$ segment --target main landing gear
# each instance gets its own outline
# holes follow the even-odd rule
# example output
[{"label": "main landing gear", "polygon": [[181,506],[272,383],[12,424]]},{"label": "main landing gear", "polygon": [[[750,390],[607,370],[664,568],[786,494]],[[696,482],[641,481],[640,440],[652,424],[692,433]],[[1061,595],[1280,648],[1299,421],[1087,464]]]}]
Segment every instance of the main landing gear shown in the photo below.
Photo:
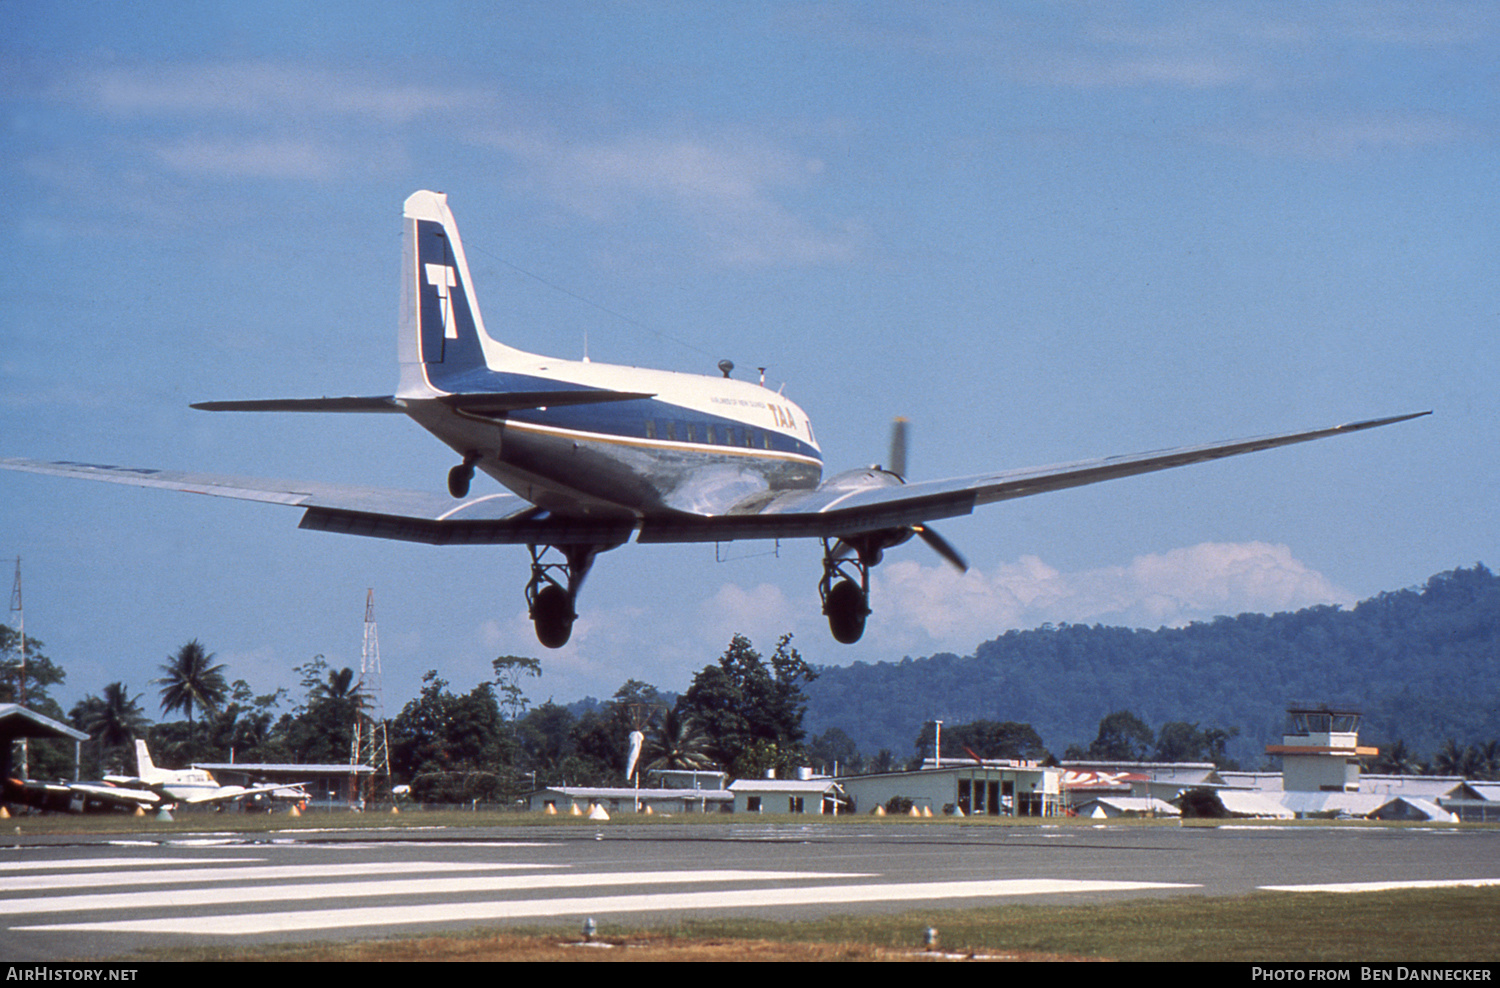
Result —
[{"label": "main landing gear", "polygon": [[[577,616],[574,605],[576,597],[600,547],[589,545],[572,545],[559,547],[530,545],[528,549],[532,555],[531,576],[525,591],[529,611],[539,642],[547,648],[560,648],[569,640],[573,624]],[[556,551],[564,555],[564,561],[547,560],[547,553]]]},{"label": "main landing gear", "polygon": [[818,588],[832,636],[841,644],[853,644],[862,637],[870,610],[869,603],[869,569],[881,561],[884,549],[894,544],[886,532],[837,540],[831,544],[829,538],[824,538],[824,571]]}]

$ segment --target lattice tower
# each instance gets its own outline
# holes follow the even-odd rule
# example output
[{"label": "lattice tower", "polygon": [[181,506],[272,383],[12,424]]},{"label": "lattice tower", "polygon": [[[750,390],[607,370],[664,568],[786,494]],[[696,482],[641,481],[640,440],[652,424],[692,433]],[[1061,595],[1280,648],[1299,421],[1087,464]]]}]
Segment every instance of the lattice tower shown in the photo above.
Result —
[{"label": "lattice tower", "polygon": [[367,590],[359,686],[358,691],[362,701],[353,726],[353,742],[351,748],[351,765],[366,764],[374,769],[366,790],[367,798],[372,791],[384,793],[389,790],[390,772],[387,727],[383,703],[383,689],[377,626],[374,615],[373,588]]}]

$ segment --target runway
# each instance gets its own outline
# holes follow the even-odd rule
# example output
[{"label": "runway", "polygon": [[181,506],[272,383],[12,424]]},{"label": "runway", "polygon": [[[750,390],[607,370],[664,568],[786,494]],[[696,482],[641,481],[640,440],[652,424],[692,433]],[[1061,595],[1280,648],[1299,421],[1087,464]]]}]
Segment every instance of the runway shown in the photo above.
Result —
[{"label": "runway", "polygon": [[1362,888],[1500,884],[1500,831],[1447,828],[1090,826],[1016,827],[905,824],[872,826],[841,824],[602,825],[513,828],[290,831],[272,834],[13,840],[0,854],[0,955],[10,960],[75,960],[122,956],[149,947],[363,939],[484,927],[555,925],[577,930],[591,916],[604,933],[610,924],[653,925],[695,915],[754,915],[787,920],[882,910],[900,912],[1008,902],[1103,902],[1162,895],[1238,895],[1261,889],[1358,893]]}]

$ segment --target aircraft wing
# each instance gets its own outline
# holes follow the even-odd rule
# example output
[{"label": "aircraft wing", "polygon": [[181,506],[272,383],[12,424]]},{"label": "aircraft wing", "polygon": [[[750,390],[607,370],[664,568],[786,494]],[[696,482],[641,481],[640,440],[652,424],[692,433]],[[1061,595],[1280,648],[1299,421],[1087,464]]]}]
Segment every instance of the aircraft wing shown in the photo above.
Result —
[{"label": "aircraft wing", "polygon": [[0,458],[0,468],[41,474],[295,506],[305,508],[301,528],[433,544],[619,544],[629,540],[634,522],[617,518],[575,519],[551,515],[516,495],[498,492],[456,501],[445,493],[408,491],[308,482],[237,477],[77,462]]},{"label": "aircraft wing", "polygon": [[276,793],[295,797],[306,795],[304,783],[284,783],[280,784],[270,784],[252,787],[226,786],[215,792],[207,792],[180,799],[184,804],[201,805],[237,800],[265,793]]},{"label": "aircraft wing", "polygon": [[836,537],[917,525],[929,521],[971,513],[976,506],[1366,430],[1431,414],[1422,412],[1319,429],[998,472],[956,479],[890,484],[889,475],[867,470],[867,482],[841,474],[815,489],[749,498],[723,515],[676,517],[669,522],[646,522],[637,539],[642,542],[728,541],[734,539],[811,537]]},{"label": "aircraft wing", "polygon": [[3,787],[6,798],[20,804],[51,811],[78,813],[100,810],[158,806],[162,799],[155,793],[148,790],[110,785],[105,783],[63,782],[52,783],[29,780],[7,779]]},{"label": "aircraft wing", "polygon": [[900,484],[889,474],[873,470],[840,475],[811,490],[760,493],[713,513],[674,512],[637,521],[626,517],[571,517],[552,514],[511,493],[494,493],[456,501],[445,494],[293,481],[278,481],[74,462],[0,459],[0,468],[304,507],[301,528],[432,544],[619,545],[635,535],[638,542],[696,542],[808,537],[836,537],[918,525],[924,522],[971,513],[975,506],[1366,430],[1430,414],[1423,412],[1312,430],[933,481]]}]

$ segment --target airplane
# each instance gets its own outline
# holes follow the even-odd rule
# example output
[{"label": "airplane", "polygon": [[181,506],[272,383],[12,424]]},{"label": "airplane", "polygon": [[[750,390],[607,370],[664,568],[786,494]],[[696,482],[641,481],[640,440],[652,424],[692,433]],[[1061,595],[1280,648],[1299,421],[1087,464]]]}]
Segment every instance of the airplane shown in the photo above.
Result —
[{"label": "airplane", "polygon": [[132,811],[162,806],[163,801],[160,795],[150,790],[104,782],[99,783],[79,782],[47,782],[8,778],[4,780],[3,793],[6,800],[40,810],[78,814],[118,810]]},{"label": "airplane", "polygon": [[161,798],[190,805],[198,805],[227,802],[267,793],[305,799],[304,784],[275,784],[250,787],[220,785],[210,772],[200,769],[170,770],[158,767],[154,763],[145,740],[137,739],[135,743],[137,758],[137,776],[105,775],[105,782],[119,787],[134,787],[158,794]]},{"label": "airplane", "polygon": [[[968,514],[981,505],[1380,427],[1430,414],[1418,412],[1312,430],[934,481],[907,480],[904,430],[897,425],[889,464],[845,471],[823,479],[823,457],[807,413],[778,390],[731,377],[732,363],[721,360],[717,377],[547,357],[518,350],[490,336],[482,317],[458,229],[444,193],[415,191],[404,203],[398,386],[393,395],[206,401],[191,407],[211,411],[405,414],[450,447],[460,460],[447,475],[447,493],[259,480],[65,461],[0,460],[7,469],[293,505],[304,508],[300,528],[433,544],[520,544],[532,557],[524,597],[540,644],[559,649],[571,636],[579,592],[598,554],[625,544],[724,542],[745,539],[817,538],[824,546],[819,596],[834,639],[847,644],[861,639],[869,612],[869,573],[886,551],[917,536],[960,571],[968,567],[964,557],[930,526],[932,521]],[[508,490],[469,495],[475,472],[483,472]]]}]

